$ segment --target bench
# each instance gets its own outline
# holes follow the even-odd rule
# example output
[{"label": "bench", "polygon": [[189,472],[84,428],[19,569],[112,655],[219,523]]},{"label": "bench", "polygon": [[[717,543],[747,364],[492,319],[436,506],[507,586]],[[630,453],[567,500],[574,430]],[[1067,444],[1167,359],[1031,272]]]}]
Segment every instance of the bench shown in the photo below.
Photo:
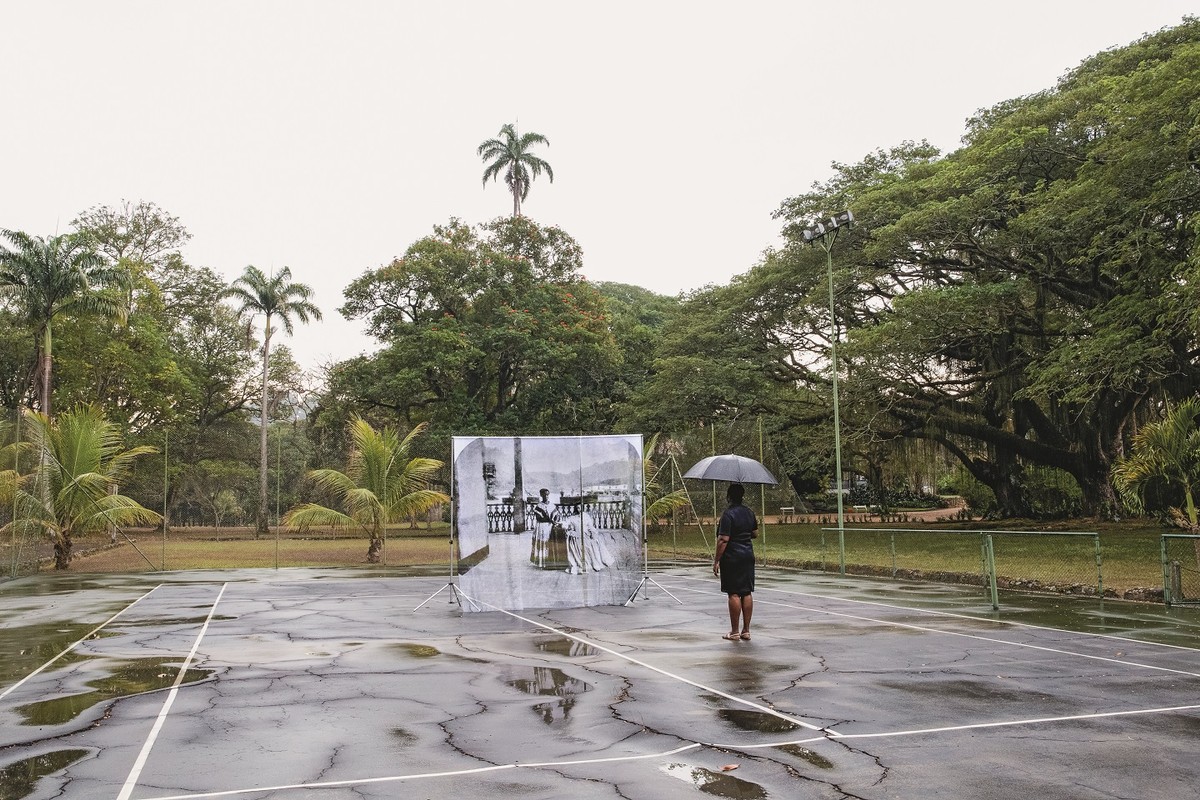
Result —
[{"label": "bench", "polygon": [[781,506],[779,509],[779,521],[781,524],[790,522],[792,517],[796,516],[796,510],[794,506]]}]

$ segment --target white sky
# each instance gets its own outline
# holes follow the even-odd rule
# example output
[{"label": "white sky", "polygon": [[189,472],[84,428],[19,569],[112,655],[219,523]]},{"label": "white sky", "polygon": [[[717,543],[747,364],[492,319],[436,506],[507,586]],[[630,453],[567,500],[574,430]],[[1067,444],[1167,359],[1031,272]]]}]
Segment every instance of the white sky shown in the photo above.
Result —
[{"label": "white sky", "polygon": [[556,181],[536,180],[522,211],[540,223],[560,226],[582,243],[588,279],[626,282],[671,295],[745,273],[778,238],[779,223],[770,216],[782,201],[831,176],[830,162],[854,162],[874,149],[925,138],[947,151],[958,146],[965,120],[981,107],[1044,89],[1092,53],[1123,45],[1197,11],[1194,0],[1010,0],[982,4],[960,0],[884,0],[724,2],[681,0],[382,2],[100,0],[92,2],[0,0],[0,154],[0,226],[42,236],[67,231],[74,216],[90,206],[147,199],[180,218],[193,235],[184,256],[234,279],[250,263],[267,271],[290,265],[295,279],[312,285],[326,319],[285,341],[308,367],[375,349],[375,343],[335,311],[350,280],[385,263],[452,216],[475,224],[512,212],[504,183],[484,185],[476,147],[509,121],[548,137],[551,146],[536,151],[553,166]]}]

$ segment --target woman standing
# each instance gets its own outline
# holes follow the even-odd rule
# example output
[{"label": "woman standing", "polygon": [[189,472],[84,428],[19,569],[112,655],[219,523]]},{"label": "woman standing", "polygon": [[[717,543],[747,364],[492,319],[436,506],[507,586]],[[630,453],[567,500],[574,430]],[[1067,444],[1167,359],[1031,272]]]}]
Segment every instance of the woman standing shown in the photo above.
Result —
[{"label": "woman standing", "polygon": [[743,504],[744,488],[740,483],[731,483],[727,490],[728,507],[722,515],[717,528],[717,542],[713,566],[713,573],[720,576],[722,592],[727,593],[730,624],[730,632],[722,637],[728,640],[751,640],[750,627],[753,610],[753,598],[755,567],[752,539],[757,537],[757,520],[752,510]]},{"label": "woman standing", "polygon": [[550,555],[550,542],[553,525],[561,519],[560,513],[554,504],[550,502],[548,489],[543,488],[539,490],[540,500],[533,508],[534,526],[530,560],[536,566],[544,568]]}]

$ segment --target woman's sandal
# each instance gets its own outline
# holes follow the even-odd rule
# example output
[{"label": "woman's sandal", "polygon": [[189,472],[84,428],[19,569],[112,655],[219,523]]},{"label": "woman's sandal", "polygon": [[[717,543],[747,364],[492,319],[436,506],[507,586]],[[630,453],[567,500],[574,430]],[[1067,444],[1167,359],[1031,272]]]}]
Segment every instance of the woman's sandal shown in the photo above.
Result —
[{"label": "woman's sandal", "polygon": [[739,638],[742,640],[747,640],[747,641],[751,639],[751,634],[747,631],[745,631],[740,634]]},{"label": "woman's sandal", "polygon": [[736,641],[740,639],[740,635],[735,632],[731,632],[726,634],[721,638],[732,641]]}]

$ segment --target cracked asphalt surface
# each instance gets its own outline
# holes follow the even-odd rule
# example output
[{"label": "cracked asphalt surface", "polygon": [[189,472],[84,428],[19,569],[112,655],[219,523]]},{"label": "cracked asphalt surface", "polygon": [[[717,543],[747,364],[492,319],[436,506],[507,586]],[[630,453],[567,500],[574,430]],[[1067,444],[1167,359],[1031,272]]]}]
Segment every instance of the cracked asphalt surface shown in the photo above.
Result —
[{"label": "cracked asphalt surface", "polygon": [[725,600],[705,565],[663,568],[631,605],[461,613],[445,575],[327,570],[207,572],[25,579],[0,585],[0,798],[247,798],[695,798],[1027,798],[1041,800],[1194,798],[1200,716],[1200,612],[1112,601],[1006,596],[999,614],[969,589],[760,568],[752,641],[724,642]]}]

